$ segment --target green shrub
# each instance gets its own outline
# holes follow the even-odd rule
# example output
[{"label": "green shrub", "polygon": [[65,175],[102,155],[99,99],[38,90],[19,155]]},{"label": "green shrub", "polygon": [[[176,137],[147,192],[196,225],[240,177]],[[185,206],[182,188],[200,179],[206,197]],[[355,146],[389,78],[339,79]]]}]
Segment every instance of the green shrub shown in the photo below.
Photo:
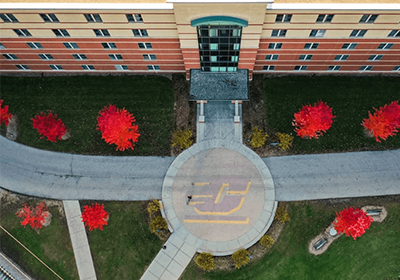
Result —
[{"label": "green shrub", "polygon": [[245,265],[250,262],[249,252],[245,249],[239,249],[239,250],[232,254],[232,260],[234,261],[236,269],[237,268],[239,268]]},{"label": "green shrub", "polygon": [[275,220],[277,220],[283,223],[284,223],[290,220],[289,214],[284,206],[280,205],[282,206],[278,206],[275,215]]},{"label": "green shrub", "polygon": [[160,204],[158,200],[154,199],[155,200],[150,201],[148,205],[147,210],[148,211],[150,215],[152,215],[160,211]]},{"label": "green shrub", "polygon": [[278,132],[277,135],[279,139],[279,145],[283,151],[285,151],[292,146],[294,137],[288,134]]},{"label": "green shrub", "polygon": [[271,236],[267,235],[265,235],[261,237],[260,241],[260,245],[262,245],[264,247],[269,248],[274,244],[274,240]]},{"label": "green shrub", "polygon": [[172,141],[172,145],[175,146],[179,145],[181,149],[188,148],[192,145],[193,141],[191,137],[193,136],[192,131],[188,129],[184,130],[179,129],[173,133]]},{"label": "green shrub", "polygon": [[168,230],[168,226],[166,221],[162,216],[158,216],[154,218],[150,221],[150,231],[153,233],[158,235],[159,232],[164,230]]},{"label": "green shrub", "polygon": [[258,148],[263,146],[265,143],[268,136],[267,134],[263,133],[263,131],[257,127],[254,127],[252,131],[253,131],[253,134],[252,134],[250,143],[254,148]]},{"label": "green shrub", "polygon": [[201,252],[196,258],[195,261],[198,266],[205,271],[210,271],[214,269],[215,264],[213,255],[210,253]]}]

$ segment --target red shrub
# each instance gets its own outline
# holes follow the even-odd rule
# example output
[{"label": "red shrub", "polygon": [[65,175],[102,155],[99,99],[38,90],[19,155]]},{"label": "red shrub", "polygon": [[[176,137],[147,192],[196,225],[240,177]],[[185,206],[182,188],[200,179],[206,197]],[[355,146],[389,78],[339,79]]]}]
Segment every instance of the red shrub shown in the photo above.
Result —
[{"label": "red shrub", "polygon": [[65,134],[67,130],[64,124],[61,119],[57,119],[57,115],[53,115],[51,111],[47,114],[41,111],[40,115],[37,115],[32,119],[34,128],[37,129],[41,136],[41,139],[47,136],[47,140],[52,142],[56,142],[56,141],[61,139],[61,137]]},{"label": "red shrub", "polygon": [[46,207],[44,202],[43,202],[39,204],[33,209],[32,205],[28,207],[28,203],[24,204],[22,209],[16,213],[17,217],[21,217],[25,219],[20,223],[25,227],[29,224],[32,228],[33,229],[37,228],[38,229],[42,228],[42,227],[45,222],[45,218],[48,217],[48,208]]},{"label": "red shrub", "polygon": [[344,233],[348,236],[351,235],[354,240],[364,234],[366,229],[368,229],[370,225],[373,220],[370,216],[368,216],[366,212],[361,209],[351,207],[343,210],[339,213],[340,214],[336,213],[336,219],[334,222],[334,226],[338,233]]},{"label": "red shrub", "polygon": [[2,108],[3,101],[1,98],[0,103],[0,125],[4,123],[7,127],[9,123],[9,119],[13,116],[9,113],[9,106],[7,105]]},{"label": "red shrub", "polygon": [[324,134],[321,132],[326,132],[331,126],[335,117],[332,113],[332,109],[326,104],[321,101],[313,105],[304,105],[299,112],[294,114],[294,119],[293,126],[296,126],[295,131],[297,135],[303,138],[307,137],[312,138],[318,138]]},{"label": "red shrub", "polygon": [[369,117],[368,119],[364,119],[362,124],[375,138],[377,142],[381,142],[380,138],[385,141],[389,136],[393,136],[397,133],[400,128],[400,105],[397,103],[400,101],[394,101],[388,105],[386,105],[378,110],[374,108],[376,112],[373,115],[368,111]]},{"label": "red shrub", "polygon": [[123,151],[126,149],[130,149],[134,150],[134,143],[138,142],[138,138],[140,135],[138,131],[138,126],[134,125],[135,117],[124,108],[122,109],[117,109],[115,105],[104,106],[106,107],[99,111],[98,124],[98,128],[96,128],[102,132],[102,138],[109,144],[117,144],[117,150]]},{"label": "red shrub", "polygon": [[100,205],[96,203],[95,205],[89,206],[88,205],[84,206],[84,211],[82,214],[82,220],[85,224],[85,226],[89,226],[89,230],[91,231],[98,228],[103,231],[103,225],[107,225],[107,222],[109,215],[104,209],[104,205]]}]

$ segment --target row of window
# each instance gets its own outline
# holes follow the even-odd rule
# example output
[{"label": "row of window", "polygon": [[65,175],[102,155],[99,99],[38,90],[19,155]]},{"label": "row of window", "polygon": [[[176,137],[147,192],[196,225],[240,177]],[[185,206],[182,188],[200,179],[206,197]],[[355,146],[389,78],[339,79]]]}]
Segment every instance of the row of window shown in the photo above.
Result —
[{"label": "row of window", "polygon": [[[375,14],[365,14],[363,15],[362,15],[359,21],[359,23],[366,23],[371,24],[375,22],[379,15]],[[334,18],[334,14],[319,14],[317,18],[315,23],[331,23],[332,19]],[[277,14],[275,22],[278,23],[290,23],[292,18],[292,14]]]},{"label": "row of window", "polygon": [[[160,66],[158,65],[147,65],[147,69],[150,71],[155,71],[160,70]],[[28,65],[20,64],[18,65],[14,65],[20,70],[30,70],[29,66]],[[128,66],[126,65],[114,65],[117,71],[118,70],[129,70]],[[85,70],[96,70],[94,66],[92,65],[81,65],[82,69]],[[62,66],[60,65],[49,65],[50,69],[55,70],[64,70]]]},{"label": "row of window", "polygon": [[[377,50],[388,50],[392,48],[394,44],[395,43],[381,43],[377,48]],[[342,49],[351,50],[349,49],[354,49],[357,47],[358,43],[344,43],[341,48]],[[305,43],[304,48],[305,49],[310,49],[308,50],[316,49],[319,47],[319,43]],[[283,43],[269,43],[268,48],[269,49],[282,49],[282,47]]]},{"label": "row of window", "polygon": [[[56,15],[51,13],[49,14],[39,14],[43,21],[47,23],[58,23],[60,22]],[[9,13],[0,13],[0,17],[4,22],[9,23],[19,23],[19,21],[13,14]],[[99,14],[84,14],[84,16],[88,23],[99,23],[104,22]],[[127,21],[132,23],[133,22],[143,22],[143,19],[141,14],[125,14]]]},{"label": "row of window", "polygon": [[[341,67],[340,65],[333,65],[328,67],[326,71],[338,71],[342,68]],[[294,66],[294,71],[306,71],[308,66],[304,65],[297,65],[299,66]],[[374,66],[368,65],[364,66],[359,67],[359,71],[370,71],[374,68],[372,67]],[[265,71],[273,71],[275,70],[275,66],[273,65],[265,65],[262,70]],[[394,71],[400,71],[400,66],[396,66],[391,70]]]},{"label": "row of window", "polygon": [[[106,29],[93,29],[94,34],[95,33],[96,37],[110,37],[110,32]],[[52,29],[53,33],[58,37],[70,37],[70,36],[69,32],[65,29]],[[148,33],[147,30],[143,29],[132,29],[132,32],[135,37],[148,37]],[[13,29],[14,32],[20,37],[32,37],[32,34],[26,29]]]},{"label": "row of window", "polygon": [[[271,37],[285,37],[287,32],[287,29],[273,29],[271,32]],[[326,30],[322,29],[314,29],[310,31],[309,37],[324,37]],[[364,36],[368,30],[360,30],[356,29],[358,30],[352,30],[352,31],[349,36],[349,37],[358,38],[364,37]],[[400,30],[391,30],[387,36],[388,37],[400,37]]]},{"label": "row of window", "polygon": [[[312,60],[313,56],[314,55],[308,54],[303,54],[305,55],[300,55],[298,60],[305,60],[309,61]],[[370,61],[378,61],[382,59],[383,57],[383,55],[369,55],[371,56],[367,59]],[[334,60],[339,61],[344,61],[348,59],[349,57],[349,55],[336,55],[334,59]],[[265,60],[278,60],[279,56],[280,55],[274,54],[272,55],[267,55],[265,56]]]},{"label": "row of window", "polygon": [[[72,57],[76,59],[77,60],[87,60],[87,56],[84,54],[72,54]],[[111,60],[123,60],[123,58],[121,54],[110,54],[108,55]],[[44,60],[52,60],[54,59],[52,55],[50,54],[38,54],[39,57]],[[156,55],[152,54],[144,54],[142,55],[144,60],[156,60]],[[18,57],[14,54],[1,54],[8,60],[18,60]]]}]

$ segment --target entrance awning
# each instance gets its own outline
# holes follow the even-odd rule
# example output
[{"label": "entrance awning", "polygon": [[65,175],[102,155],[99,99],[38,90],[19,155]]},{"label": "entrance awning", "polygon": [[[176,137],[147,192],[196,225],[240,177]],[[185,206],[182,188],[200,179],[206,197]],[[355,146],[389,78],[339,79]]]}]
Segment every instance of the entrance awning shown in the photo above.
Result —
[{"label": "entrance awning", "polygon": [[191,25],[192,27],[196,27],[200,25],[236,25],[244,27],[248,27],[248,21],[239,18],[227,16],[207,16],[209,17],[204,17],[196,19],[191,21]]}]

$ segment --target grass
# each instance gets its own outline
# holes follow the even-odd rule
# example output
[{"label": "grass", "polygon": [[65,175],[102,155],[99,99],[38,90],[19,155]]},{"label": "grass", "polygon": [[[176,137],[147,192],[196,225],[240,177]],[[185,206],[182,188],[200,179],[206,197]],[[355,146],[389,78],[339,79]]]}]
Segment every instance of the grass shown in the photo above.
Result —
[{"label": "grass", "polygon": [[[156,76],[102,76],[46,77],[9,77],[4,76],[0,79],[1,85],[0,98],[4,100],[4,105],[9,105],[9,112],[17,115],[19,119],[18,129],[19,133],[18,142],[41,149],[64,152],[99,155],[152,155],[165,156],[170,155],[170,141],[174,118],[173,113],[174,95],[170,80],[164,77]],[[122,109],[124,107],[136,117],[136,122],[139,126],[140,137],[135,150],[116,151],[116,146],[107,144],[101,137],[100,131],[96,130],[98,111],[108,104],[113,104]],[[53,143],[40,138],[39,134],[32,126],[31,118],[43,111],[50,110],[59,116],[71,132],[72,136],[69,140]]]},{"label": "grass", "polygon": [[[59,212],[57,207],[48,207],[52,215],[52,220],[50,225],[41,229],[39,234],[29,226],[25,228],[20,224],[21,218],[16,217],[15,213],[20,208],[23,203],[27,202],[30,204],[38,200],[32,200],[18,201],[18,203],[6,204],[2,199],[1,216],[1,225],[45,263],[65,280],[74,280],[79,279],[73,252],[65,217],[60,216]],[[19,244],[0,229],[0,238],[1,250],[31,276],[35,279],[40,280],[58,279],[55,275],[29,253]]]},{"label": "grass", "polygon": [[294,134],[292,123],[295,114],[306,104],[313,104],[321,100],[327,103],[333,109],[334,123],[327,133],[318,139],[307,140],[296,136],[291,151],[298,154],[311,153],[353,151],[395,149],[400,148],[400,134],[389,138],[381,143],[377,143],[375,138],[366,138],[363,134],[363,128],[361,124],[364,118],[368,118],[368,111],[373,111],[373,107],[378,108],[395,100],[399,100],[400,94],[399,85],[400,81],[399,77],[384,77],[376,76],[372,77],[314,76],[308,77],[291,76],[287,77],[264,79],[264,98],[267,122],[270,133],[281,132]]},{"label": "grass", "polygon": [[[231,271],[225,271],[202,273],[193,261],[189,265],[184,274],[180,279],[184,280],[201,279],[229,280],[233,279],[237,280],[293,279],[322,279],[326,280],[347,279],[357,280],[368,279],[398,279],[400,272],[400,225],[399,221],[400,215],[400,209],[399,196],[394,196],[380,202],[380,198],[351,199],[347,202],[297,202],[289,203],[291,219],[286,225],[281,235],[270,251],[260,260],[242,268]],[[335,216],[335,212],[353,205],[359,207],[366,205],[384,205],[388,211],[388,215],[383,223],[373,223],[363,236],[354,241],[351,237],[342,236],[331,245],[326,252],[319,256],[314,256],[308,252],[308,245],[311,239],[315,237],[331,223]]]},{"label": "grass", "polygon": [[[88,231],[88,237],[97,275],[97,279],[101,280],[118,279],[140,279],[145,270],[159,251],[163,243],[160,239],[149,231],[148,216],[146,209],[147,203],[143,202],[104,202],[105,210],[109,213],[110,217],[108,224],[103,231],[99,230]],[[83,209],[84,205],[92,203],[80,201]]]}]

